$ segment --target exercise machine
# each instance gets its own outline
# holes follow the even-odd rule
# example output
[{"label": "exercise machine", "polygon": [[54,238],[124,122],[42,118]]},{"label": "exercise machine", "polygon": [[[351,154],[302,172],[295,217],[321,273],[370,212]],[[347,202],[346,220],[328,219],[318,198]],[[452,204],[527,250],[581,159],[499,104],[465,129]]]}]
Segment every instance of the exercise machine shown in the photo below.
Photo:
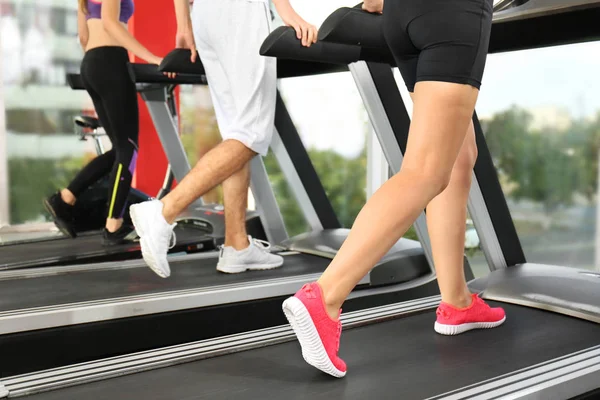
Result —
[{"label": "exercise machine", "polygon": [[[101,229],[104,227],[108,188],[108,178],[104,178],[86,190],[82,195],[74,208],[75,220],[75,229],[79,236],[75,239],[53,236],[44,240],[17,242],[5,245],[0,247],[0,271],[47,266],[68,266],[78,264],[128,260],[141,258],[140,244],[136,242],[113,246],[103,246],[100,239]],[[175,230],[177,240],[174,247],[170,249],[170,253],[190,253],[214,250],[222,240],[220,235],[215,233],[215,227],[224,224],[221,211],[216,205],[205,211],[205,218],[208,222],[203,226],[197,225],[178,225]],[[88,115],[79,115],[74,118],[75,134],[82,140],[93,139],[97,154],[103,153],[102,137],[105,133],[98,119]],[[169,192],[173,182],[173,175],[169,166],[166,171],[163,184],[156,198],[161,198]],[[128,197],[128,205],[148,200],[152,197],[132,187]],[[67,74],[67,82],[73,90],[84,90],[83,84],[78,74]],[[174,99],[168,98],[168,105],[172,119],[177,117]],[[261,228],[254,223],[252,232],[260,236]],[[126,223],[130,223],[129,213],[125,211],[124,218]],[[211,224],[211,218],[216,221]]]},{"label": "exercise machine", "polygon": [[[194,396],[214,399],[269,398],[303,399],[307,397],[357,399],[371,398],[444,399],[545,399],[594,398],[598,394],[600,371],[599,281],[596,273],[563,267],[527,263],[510,217],[480,126],[476,124],[479,158],[474,171],[483,204],[477,205],[477,193],[471,192],[470,210],[482,239],[482,247],[492,271],[489,276],[471,281],[471,287],[494,305],[505,306],[508,317],[504,326],[488,331],[475,331],[452,337],[438,336],[432,329],[439,296],[432,296],[349,312],[342,317],[346,331],[341,344],[341,355],[349,364],[349,375],[343,380],[329,378],[304,363],[291,329],[286,325],[182,344],[117,358],[105,359],[66,369],[20,376],[2,380],[11,395],[59,388],[80,383],[87,384],[38,395],[39,400],[59,398],[125,398],[133,393],[140,397],[165,396],[179,398]],[[597,19],[600,14],[600,2],[593,0],[531,0],[523,5],[510,8],[495,14],[491,48],[500,51],[538,47],[549,43],[543,33],[551,34],[561,44],[597,39],[600,35]],[[353,69],[364,68],[364,73],[355,74],[367,89],[367,77],[372,81],[372,94],[381,104],[370,112],[371,119],[378,111],[393,110],[406,117],[396,85],[386,71],[393,65],[369,59],[375,48],[366,50],[357,44],[342,43],[343,35],[333,42],[323,38],[309,49],[302,49],[287,28],[279,28],[267,39],[286,47],[293,44],[297,55],[285,54],[305,61],[316,46],[315,62],[326,63],[346,50],[352,50],[357,58],[336,59]],[[321,35],[327,26],[346,31],[358,31],[368,34],[377,30],[357,29],[356,22],[377,28],[380,20],[358,10],[342,9],[323,23]],[[577,32],[569,31],[559,41],[558,22],[569,24],[579,23]],[[402,130],[395,130],[398,144],[405,146],[409,121],[407,117]],[[538,41],[521,35],[523,30],[542,31]],[[264,52],[275,57],[279,51],[272,47]],[[486,218],[491,224],[491,230],[484,231]],[[106,382],[96,380],[119,377]]]},{"label": "exercise machine", "polygon": [[[18,271],[8,275],[0,274],[0,290],[3,300],[0,312],[0,351],[20,356],[15,363],[6,364],[0,375],[7,376],[30,372],[35,358],[35,368],[53,368],[103,357],[107,354],[119,356],[138,350],[144,350],[255,329],[271,327],[282,322],[281,298],[292,294],[305,283],[315,280],[327,266],[334,252],[324,242],[321,254],[288,249],[279,253],[284,257],[284,266],[278,269],[231,275],[214,272],[217,254],[213,252],[171,257],[171,275],[169,279],[160,279],[139,260],[90,266],[74,266],[63,274],[52,268]],[[389,303],[390,299],[405,300],[437,294],[435,277],[418,242],[405,240],[395,252],[391,252],[358,286],[354,294],[356,309]],[[310,160],[292,123],[282,124],[289,116],[282,101],[277,101],[276,124],[279,137],[290,144],[296,143],[296,152],[288,153],[283,145],[279,148],[283,160],[296,160],[282,166],[294,183],[300,186],[293,193],[303,193],[308,203],[312,203],[322,189],[323,201],[329,203],[316,173],[308,173],[313,164],[306,163],[304,169],[296,170],[295,165]],[[278,71],[281,76],[289,76],[332,72],[330,66],[323,64],[303,64],[291,63]],[[202,76],[181,74],[179,79],[197,82]],[[263,160],[257,157],[252,165],[252,177],[265,170],[253,167]],[[270,207],[271,215],[260,213],[261,217],[277,219],[277,208]],[[277,234],[267,222],[265,231]],[[323,219],[328,204],[320,208]],[[261,201],[257,197],[257,205],[266,209]],[[32,293],[28,296],[17,296],[16,293]],[[70,345],[69,352],[64,348],[67,341]],[[473,276],[466,265],[467,276]],[[257,320],[254,315],[261,315],[264,319]],[[235,314],[235,324],[229,320]],[[43,348],[35,343],[45,343]],[[155,69],[154,74],[163,75]],[[264,175],[256,180],[268,178]]]}]

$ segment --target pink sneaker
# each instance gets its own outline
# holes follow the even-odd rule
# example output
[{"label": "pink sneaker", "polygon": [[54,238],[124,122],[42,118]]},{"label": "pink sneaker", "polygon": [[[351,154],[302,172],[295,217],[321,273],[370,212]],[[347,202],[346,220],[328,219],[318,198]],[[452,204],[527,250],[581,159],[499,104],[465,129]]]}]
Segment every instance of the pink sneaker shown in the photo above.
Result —
[{"label": "pink sneaker", "polygon": [[492,308],[487,304],[476,294],[472,294],[472,302],[470,306],[460,309],[443,302],[439,306],[436,312],[437,318],[434,328],[437,333],[445,335],[456,335],[474,329],[494,328],[502,324],[506,320],[505,311],[501,308]]},{"label": "pink sneaker", "polygon": [[338,355],[342,325],[340,320],[332,320],[327,313],[324,303],[320,286],[315,282],[303,286],[294,296],[287,299],[283,304],[283,310],[301,345],[303,357],[307,363],[324,372],[338,378],[344,377],[346,373],[346,364]]}]

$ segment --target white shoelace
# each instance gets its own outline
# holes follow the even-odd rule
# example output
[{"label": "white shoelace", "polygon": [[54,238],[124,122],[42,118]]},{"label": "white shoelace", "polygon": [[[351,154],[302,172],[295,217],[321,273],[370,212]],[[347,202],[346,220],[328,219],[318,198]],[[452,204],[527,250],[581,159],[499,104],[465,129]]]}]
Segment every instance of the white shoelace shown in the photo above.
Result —
[{"label": "white shoelace", "polygon": [[174,231],[174,230],[170,232],[170,237],[169,241],[170,241],[169,249],[172,249],[176,244],[176,235]]},{"label": "white shoelace", "polygon": [[[259,239],[253,238],[250,236],[248,236],[249,241],[252,246],[253,243],[254,247],[255,247],[264,252],[270,253],[271,245],[268,241],[261,240]],[[220,257],[222,257],[225,249],[225,245],[223,244],[219,246],[220,253]]]},{"label": "white shoelace", "polygon": [[252,242],[253,242],[255,246],[262,250],[266,252],[269,252],[271,245],[269,242],[262,240],[254,238],[252,238]]}]

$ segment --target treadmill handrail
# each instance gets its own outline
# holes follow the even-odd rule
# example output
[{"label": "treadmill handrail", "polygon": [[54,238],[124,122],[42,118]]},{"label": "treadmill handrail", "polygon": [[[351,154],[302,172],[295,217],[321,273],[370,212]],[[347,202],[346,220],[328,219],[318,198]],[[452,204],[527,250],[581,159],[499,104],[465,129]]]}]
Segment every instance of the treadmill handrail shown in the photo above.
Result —
[{"label": "treadmill handrail", "polygon": [[158,66],[153,64],[132,63],[130,65],[132,73],[136,83],[154,83],[176,85],[181,84],[204,85],[206,84],[206,76],[199,74],[177,74],[174,78],[170,78],[160,71]]},{"label": "treadmill handrail", "polygon": [[494,24],[504,23],[517,20],[538,18],[553,14],[562,14],[578,10],[582,10],[588,8],[600,8],[600,0],[530,0],[518,6],[503,9],[494,14]]},{"label": "treadmill handrail", "polygon": [[268,35],[260,49],[260,54],[264,56],[276,57],[279,59],[288,59],[315,62],[334,64],[343,64],[347,65],[357,61],[368,61],[395,64],[391,55],[388,49],[369,48],[356,45],[318,41],[309,47],[302,46],[301,42],[298,40],[294,29],[290,27],[281,26]]},{"label": "treadmill handrail", "polygon": [[205,75],[205,70],[198,53],[196,53],[196,59],[194,63],[191,62],[191,50],[178,48],[171,51],[166,55],[161,63],[158,67],[158,70],[162,72],[174,72],[180,74],[184,74]]},{"label": "treadmill handrail", "polygon": [[318,40],[335,43],[355,45],[368,48],[374,48],[387,52],[388,48],[383,32],[382,25],[382,14],[369,13],[357,8],[341,7],[328,16],[319,29],[319,33]]},{"label": "treadmill handrail", "polygon": [[[338,63],[330,64],[309,60],[305,61],[293,59],[293,60],[281,58],[277,60],[277,74],[278,78],[283,78],[305,76],[348,71],[347,63]],[[189,49],[174,49],[165,57],[158,69],[164,72],[174,72],[180,74],[204,74],[204,68],[198,56],[194,64],[190,60],[191,53]]]},{"label": "treadmill handrail", "polygon": [[[202,85],[206,85],[207,83],[205,75],[178,74],[174,78],[170,78],[160,71],[156,65],[137,63],[132,63],[130,66],[130,71],[132,76],[137,84],[152,84],[177,85],[183,84]],[[66,78],[68,85],[75,90],[85,90],[82,79],[80,74],[74,73],[67,73]]]},{"label": "treadmill handrail", "polygon": [[[154,84],[177,85],[183,84],[202,85],[207,85],[205,74],[177,74],[174,78],[170,78],[160,71],[159,70],[158,66],[152,64],[134,63],[130,63],[130,72],[136,83],[147,84]],[[85,90],[80,74],[74,73],[67,73],[66,78],[68,85],[75,90]]]}]

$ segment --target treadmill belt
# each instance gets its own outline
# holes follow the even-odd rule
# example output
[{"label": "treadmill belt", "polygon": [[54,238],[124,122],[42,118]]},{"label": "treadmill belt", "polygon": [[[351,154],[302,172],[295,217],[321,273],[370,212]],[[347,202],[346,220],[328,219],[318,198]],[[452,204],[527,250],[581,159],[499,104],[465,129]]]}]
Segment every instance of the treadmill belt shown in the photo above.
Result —
[{"label": "treadmill belt", "polygon": [[305,364],[296,341],[258,349],[83,385],[31,396],[31,400],[102,399],[120,400],[131,399],[225,399],[229,400],[266,399],[302,400],[307,399],[408,399],[424,399],[574,352],[600,343],[600,325],[539,310],[511,305],[503,305],[507,312],[507,321],[502,327],[485,331],[473,331],[453,337],[437,335],[433,330],[435,311],[350,330],[343,335],[341,342],[341,355],[349,365],[349,371],[345,379],[332,378]]},{"label": "treadmill belt", "polygon": [[171,263],[172,275],[167,279],[160,278],[145,265],[132,268],[80,271],[75,273],[51,275],[34,278],[0,280],[0,312],[20,309],[107,299],[180,290],[201,288],[275,278],[282,278],[317,273],[324,271],[330,260],[319,257],[301,254],[285,255],[282,268],[238,274],[224,274],[216,271],[217,257],[191,260],[184,260]]},{"label": "treadmill belt", "polygon": [[[113,261],[137,258],[141,257],[140,247],[139,243],[126,244],[114,246],[102,246],[100,234],[79,236],[74,239],[68,238],[0,246],[0,270],[39,266],[47,266],[51,265],[98,261],[102,258]],[[177,226],[175,230],[177,239],[176,246],[169,252],[180,252],[189,250],[210,250],[215,248],[213,238],[204,235],[196,229]]]}]

